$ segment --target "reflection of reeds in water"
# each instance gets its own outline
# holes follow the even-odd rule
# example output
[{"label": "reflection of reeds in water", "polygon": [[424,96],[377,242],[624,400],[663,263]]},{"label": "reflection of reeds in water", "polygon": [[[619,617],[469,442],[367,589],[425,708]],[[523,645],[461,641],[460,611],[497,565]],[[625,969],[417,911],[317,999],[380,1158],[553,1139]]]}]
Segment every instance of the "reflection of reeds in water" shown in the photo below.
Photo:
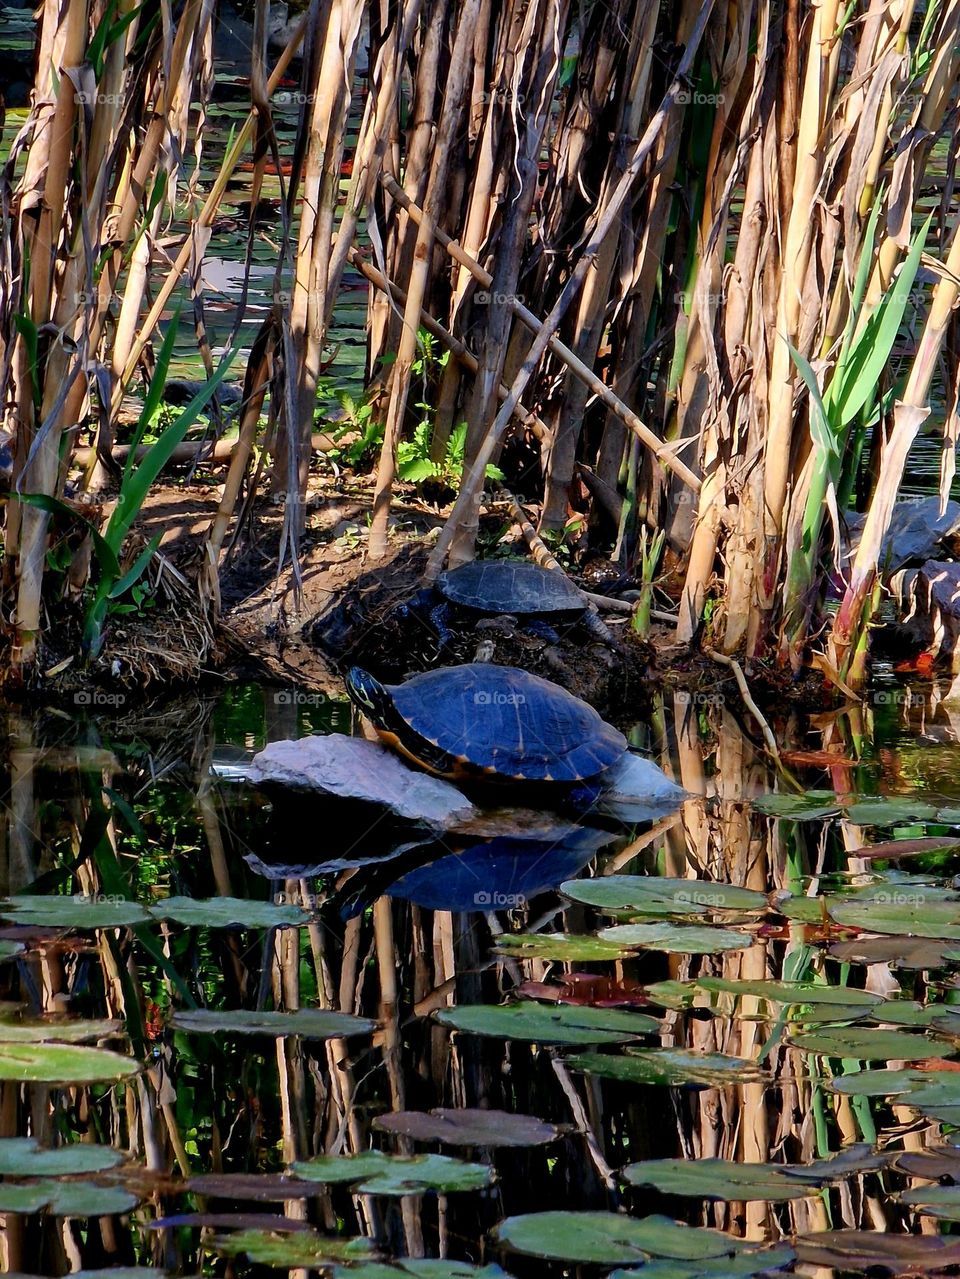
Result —
[{"label": "reflection of reeds in water", "polygon": [[[454,1004],[500,1004],[525,981],[553,984],[559,999],[571,997],[562,980],[579,966],[490,954],[497,930],[536,925],[572,933],[591,931],[599,920],[592,908],[547,896],[519,918],[433,911],[385,896],[346,924],[325,912],[301,929],[185,929],[171,922],[92,932],[31,930],[22,957],[0,966],[1,996],[41,1013],[119,1018],[145,1070],[128,1086],[56,1088],[8,1082],[0,1085],[0,1137],[32,1134],[45,1145],[84,1139],[118,1147],[159,1180],[131,1172],[120,1179],[146,1196],[134,1219],[105,1218],[87,1232],[74,1223],[8,1216],[2,1244],[5,1270],[143,1262],[192,1273],[200,1264],[204,1213],[267,1212],[332,1231],[367,1234],[392,1253],[482,1257],[482,1236],[506,1214],[555,1208],[606,1208],[620,1201],[619,1169],[637,1160],[677,1156],[767,1164],[810,1163],[853,1141],[881,1140],[897,1148],[922,1150],[937,1139],[937,1124],[919,1124],[909,1107],[864,1106],[827,1091],[828,1063],[788,1043],[780,1009],[754,994],[714,998],[715,1013],[663,1010],[661,1043],[759,1061],[769,1077],[696,1090],[623,1084],[568,1069],[563,1050],[447,1032],[428,1013]],[[210,703],[181,704],[138,722],[133,716],[96,740],[100,764],[68,768],[63,720],[33,725],[21,714],[10,719],[9,796],[1,821],[5,890],[80,891],[90,898],[133,892],[147,902],[170,891],[197,897],[265,895],[238,855],[259,836],[203,778],[214,745]],[[779,822],[752,811],[749,799],[774,787],[777,778],[727,709],[716,708],[707,729],[678,706],[662,764],[696,794],[648,840],[641,833],[604,857],[596,873],[646,871],[760,890],[803,893],[847,867],[846,850],[861,847],[865,836],[842,818],[836,826]],[[383,1112],[444,1106],[511,1110],[567,1126],[560,1142],[522,1150],[457,1152],[494,1160],[500,1178],[494,1194],[385,1199],[340,1189],[266,1203],[223,1202],[212,1192],[184,1200],[182,1178],[201,1172],[273,1172],[299,1158],[380,1148],[412,1154],[422,1146],[375,1132],[371,1121]],[[628,1191],[625,1201],[637,1216],[656,1209],[757,1241],[839,1226],[905,1231],[916,1224],[873,1174],[854,1174],[829,1193],[778,1204],[654,1200],[651,1191]],[[780,920],[776,928],[746,914],[739,922],[757,932],[754,946],[721,955],[667,955],[654,951],[595,967],[624,998],[656,981],[802,979],[821,971],[831,983],[860,984],[860,973],[825,960],[816,928]],[[251,1040],[232,1035],[173,1037],[168,1013],[190,1001],[221,1010],[227,1028],[231,1009],[319,1007],[375,1017],[381,1025],[372,1038]],[[841,737],[847,758],[876,755],[863,717],[832,718],[820,731],[824,750]],[[150,733],[180,738],[168,755],[128,771],[103,763],[127,758],[132,740]],[[173,1225],[143,1232],[139,1222],[189,1208],[202,1214],[192,1235]],[[314,880],[283,882],[286,900],[308,900],[324,891]],[[847,762],[833,770],[837,793],[857,791],[857,769]],[[198,802],[187,826],[170,802],[171,792]],[[189,786],[174,758],[197,769]],[[867,989],[880,989],[879,972],[868,969]],[[936,1234],[933,1219],[921,1218],[917,1229]],[[517,1264],[516,1274],[550,1273]],[[135,832],[125,803],[142,819]],[[927,704],[928,725],[943,713]],[[56,772],[42,762],[55,749]]]}]

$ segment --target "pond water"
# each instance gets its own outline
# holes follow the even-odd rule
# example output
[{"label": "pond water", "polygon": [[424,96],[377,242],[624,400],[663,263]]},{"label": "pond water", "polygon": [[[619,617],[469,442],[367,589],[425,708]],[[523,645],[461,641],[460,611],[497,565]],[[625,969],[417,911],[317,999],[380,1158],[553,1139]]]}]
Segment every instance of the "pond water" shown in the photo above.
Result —
[{"label": "pond water", "polygon": [[252,787],[246,761],[267,741],[352,729],[349,706],[302,690],[236,685],[214,694],[149,704],[101,691],[37,713],[8,707],[5,797],[0,824],[0,1197],[2,1270],[43,1274],[143,1266],[185,1275],[303,1269],[357,1279],[410,1275],[621,1276],[640,1266],[640,1276],[927,1273],[960,1263],[960,1176],[957,972],[960,967],[960,717],[926,690],[884,684],[855,712],[773,722],[791,779],[777,775],[720,695],[667,695],[631,735],[692,796],[671,816],[629,827],[598,819],[524,847],[505,836],[433,839],[361,819],[356,810]]}]

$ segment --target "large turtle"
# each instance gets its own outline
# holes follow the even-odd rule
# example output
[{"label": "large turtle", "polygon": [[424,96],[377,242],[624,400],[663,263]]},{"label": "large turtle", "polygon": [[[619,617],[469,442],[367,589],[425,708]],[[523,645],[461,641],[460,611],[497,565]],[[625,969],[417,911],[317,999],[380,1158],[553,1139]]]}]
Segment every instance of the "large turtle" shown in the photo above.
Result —
[{"label": "large turtle", "polygon": [[425,613],[442,644],[449,643],[453,607],[465,610],[473,617],[506,615],[518,617],[527,629],[552,641],[558,639],[554,626],[583,622],[591,632],[608,644],[613,640],[610,633],[590,606],[585,596],[563,572],[544,568],[524,560],[491,560],[470,562],[440,575],[433,589],[419,592],[405,607],[405,611],[419,615]]},{"label": "large turtle", "polygon": [[347,675],[348,694],[384,740],[425,769],[444,777],[575,783],[593,777],[620,760],[628,745],[622,734],[604,721],[594,708],[553,683],[524,671],[480,662],[444,668],[418,675],[401,685],[383,685],[365,670],[354,667]]}]

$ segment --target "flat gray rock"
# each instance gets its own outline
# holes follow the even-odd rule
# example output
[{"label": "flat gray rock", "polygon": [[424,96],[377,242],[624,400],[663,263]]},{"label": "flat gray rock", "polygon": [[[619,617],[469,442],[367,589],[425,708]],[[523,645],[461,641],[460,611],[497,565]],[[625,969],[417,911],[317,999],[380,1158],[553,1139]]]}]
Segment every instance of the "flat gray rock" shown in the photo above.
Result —
[{"label": "flat gray rock", "polygon": [[675,811],[690,795],[675,783],[652,761],[629,751],[617,763],[595,780],[604,788],[595,806],[597,810],[628,822],[654,820]]},{"label": "flat gray rock", "polygon": [[[887,533],[882,545],[880,567],[894,571],[912,562],[928,560],[935,556],[938,546],[943,538],[960,531],[960,503],[949,499],[943,515],[940,515],[940,500],[937,496],[901,500],[895,504]],[[850,554],[851,560],[858,546],[865,519],[865,515],[849,515],[847,519],[850,541]]]},{"label": "flat gray rock", "polygon": [[412,769],[386,748],[374,742],[341,734],[329,734],[271,743],[253,758],[248,779],[255,784],[265,784],[380,804],[400,818],[442,828],[470,819],[475,813],[474,806],[450,783]]}]

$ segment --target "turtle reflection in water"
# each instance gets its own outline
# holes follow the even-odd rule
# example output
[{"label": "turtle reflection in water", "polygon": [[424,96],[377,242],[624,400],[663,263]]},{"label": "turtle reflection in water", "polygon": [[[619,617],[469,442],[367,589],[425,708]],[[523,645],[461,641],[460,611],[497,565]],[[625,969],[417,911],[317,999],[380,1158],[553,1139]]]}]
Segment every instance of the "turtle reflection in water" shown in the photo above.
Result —
[{"label": "turtle reflection in water", "polygon": [[452,638],[451,626],[459,610],[472,622],[484,617],[516,618],[528,632],[554,643],[560,638],[555,627],[579,624],[600,641],[615,648],[616,642],[608,629],[591,607],[585,596],[563,572],[546,569],[528,561],[500,560],[468,563],[440,575],[434,587],[422,590],[400,607],[400,614],[428,619],[442,646],[448,646]]},{"label": "turtle reflection in water", "polygon": [[520,670],[483,663],[472,663],[423,673],[400,685],[383,685],[365,670],[354,667],[346,677],[350,697],[376,728],[381,738],[426,770],[439,775],[459,779],[576,783],[595,777],[622,758],[628,745],[622,734],[602,719],[593,707],[549,681]]}]

